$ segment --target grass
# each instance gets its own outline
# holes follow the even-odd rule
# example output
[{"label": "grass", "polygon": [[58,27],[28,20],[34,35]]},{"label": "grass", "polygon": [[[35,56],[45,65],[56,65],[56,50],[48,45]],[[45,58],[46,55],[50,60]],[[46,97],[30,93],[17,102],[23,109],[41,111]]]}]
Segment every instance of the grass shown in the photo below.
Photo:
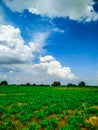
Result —
[{"label": "grass", "polygon": [[36,87],[30,86],[0,86],[0,130],[52,130],[97,130],[98,128],[98,88],[89,88],[59,87],[42,87],[44,86],[39,87],[35,86]]}]

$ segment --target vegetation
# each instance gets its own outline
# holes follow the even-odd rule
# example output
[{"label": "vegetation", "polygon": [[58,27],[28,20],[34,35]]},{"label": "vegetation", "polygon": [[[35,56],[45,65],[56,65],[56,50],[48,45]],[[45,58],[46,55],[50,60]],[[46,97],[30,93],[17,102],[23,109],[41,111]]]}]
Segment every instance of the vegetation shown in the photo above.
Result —
[{"label": "vegetation", "polygon": [[2,86],[0,88],[0,130],[84,130],[97,130],[98,128],[98,88],[93,88],[70,87],[53,87],[33,86],[10,86],[6,87]]},{"label": "vegetation", "polygon": [[[84,81],[79,82],[79,84],[78,85],[71,83],[66,84],[68,85],[61,85],[61,82],[59,81],[54,81],[51,85],[43,84],[37,84],[33,83],[33,84],[28,83],[24,84],[20,84],[20,86],[46,86],[44,87],[48,86],[46,87],[53,86],[60,87],[58,86],[67,87],[90,87],[87,85],[86,84]],[[0,86],[5,86],[9,85],[7,81],[6,80],[2,80],[4,81],[1,81]],[[12,84],[15,86],[16,86],[16,84]],[[97,86],[96,85],[96,87],[97,87]]]},{"label": "vegetation", "polygon": [[62,84],[58,81],[54,81],[52,85],[53,86],[60,86]]},{"label": "vegetation", "polygon": [[81,87],[85,87],[86,85],[87,84],[83,81],[81,81],[78,86]]},{"label": "vegetation", "polygon": [[5,86],[8,85],[7,81],[5,80],[3,81],[1,81],[0,85],[1,85]]},{"label": "vegetation", "polygon": [[71,87],[76,87],[76,85],[71,83],[67,83],[69,84],[66,86]]}]

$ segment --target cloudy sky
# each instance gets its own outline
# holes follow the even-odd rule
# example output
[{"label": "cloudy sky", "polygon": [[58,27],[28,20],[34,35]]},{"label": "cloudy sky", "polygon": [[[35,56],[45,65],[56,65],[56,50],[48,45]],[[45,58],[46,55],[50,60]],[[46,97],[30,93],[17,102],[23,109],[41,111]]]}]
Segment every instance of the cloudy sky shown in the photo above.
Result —
[{"label": "cloudy sky", "polygon": [[0,0],[0,81],[6,80],[10,83],[18,83],[16,84],[31,82],[29,83],[47,84],[51,84],[55,80],[59,80],[62,84],[66,84],[69,82],[76,83],[76,84],[80,81],[84,81],[88,84],[94,85],[98,85],[98,0]]}]

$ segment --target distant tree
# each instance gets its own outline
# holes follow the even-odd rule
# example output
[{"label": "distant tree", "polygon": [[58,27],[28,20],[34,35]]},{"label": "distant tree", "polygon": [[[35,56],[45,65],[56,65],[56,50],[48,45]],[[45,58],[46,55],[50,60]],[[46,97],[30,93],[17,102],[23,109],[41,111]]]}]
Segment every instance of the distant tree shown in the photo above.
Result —
[{"label": "distant tree", "polygon": [[80,87],[85,87],[86,85],[87,84],[83,81],[82,81],[77,85]]},{"label": "distant tree", "polygon": [[35,82],[33,85],[34,86],[36,86]]},{"label": "distant tree", "polygon": [[7,81],[5,80],[3,81],[1,81],[0,85],[8,85]]},{"label": "distant tree", "polygon": [[61,85],[60,81],[54,81],[52,85],[53,86],[60,86]]},{"label": "distant tree", "polygon": [[30,83],[25,84],[28,86],[30,86]]},{"label": "distant tree", "polygon": [[44,84],[40,84],[39,86],[46,86]]},{"label": "distant tree", "polygon": [[20,84],[20,86],[26,86],[26,84]]},{"label": "distant tree", "polygon": [[76,87],[76,85],[71,83],[67,83],[69,84],[66,86],[71,87]]}]

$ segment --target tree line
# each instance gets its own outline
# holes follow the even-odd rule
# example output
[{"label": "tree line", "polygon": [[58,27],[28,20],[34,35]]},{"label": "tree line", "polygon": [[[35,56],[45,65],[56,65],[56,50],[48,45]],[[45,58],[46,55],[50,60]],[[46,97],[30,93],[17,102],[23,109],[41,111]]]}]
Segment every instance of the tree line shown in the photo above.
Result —
[{"label": "tree line", "polygon": [[[69,83],[65,86],[72,87],[77,87],[77,86],[81,87],[85,87],[86,85],[87,84],[83,81],[81,81],[81,83],[80,81],[78,85],[71,83]],[[60,82],[61,81],[54,81],[52,85],[53,86],[62,86]]]},{"label": "tree line", "polygon": [[[36,83],[32,84],[28,83],[24,84],[19,84],[22,86],[62,86],[75,87],[79,87],[77,86],[82,87],[86,87],[87,86],[85,82],[83,81],[79,82],[78,85],[71,83],[66,84],[68,85],[61,85],[61,82],[59,81],[54,81],[51,85],[43,84],[34,84]],[[0,85],[3,86],[7,86],[8,84],[9,83],[5,80],[4,80],[0,82]],[[16,85],[15,83],[14,85]]]}]

